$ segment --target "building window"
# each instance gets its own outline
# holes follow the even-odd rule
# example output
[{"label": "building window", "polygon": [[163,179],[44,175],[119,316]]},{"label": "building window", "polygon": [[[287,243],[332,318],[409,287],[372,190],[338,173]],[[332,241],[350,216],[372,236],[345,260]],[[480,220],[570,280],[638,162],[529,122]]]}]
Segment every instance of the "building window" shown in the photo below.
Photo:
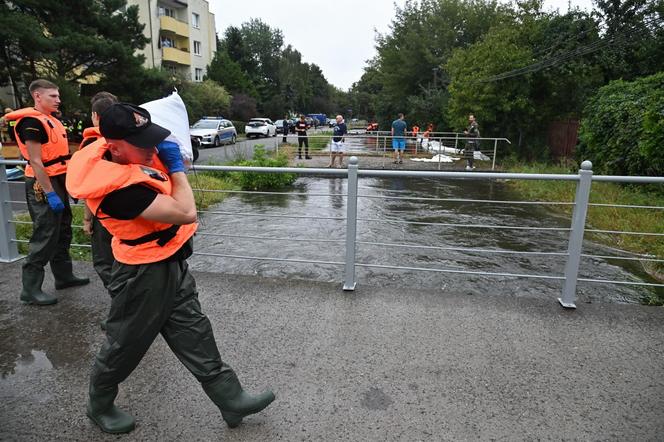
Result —
[{"label": "building window", "polygon": [[199,82],[203,80],[203,69],[197,68],[195,68],[194,77],[194,81],[195,81]]},{"label": "building window", "polygon": [[162,37],[160,41],[161,47],[164,48],[170,47],[175,48],[176,46],[175,42],[172,38],[166,37]]},{"label": "building window", "polygon": [[161,16],[166,16],[170,17],[175,18],[175,13],[174,9],[163,7],[159,7],[158,11],[158,15]]},{"label": "building window", "polygon": [[193,51],[195,55],[201,55],[201,42],[197,41],[194,41],[193,44]]},{"label": "building window", "polygon": [[192,27],[196,28],[200,28],[200,18],[199,14],[195,13],[192,13]]}]

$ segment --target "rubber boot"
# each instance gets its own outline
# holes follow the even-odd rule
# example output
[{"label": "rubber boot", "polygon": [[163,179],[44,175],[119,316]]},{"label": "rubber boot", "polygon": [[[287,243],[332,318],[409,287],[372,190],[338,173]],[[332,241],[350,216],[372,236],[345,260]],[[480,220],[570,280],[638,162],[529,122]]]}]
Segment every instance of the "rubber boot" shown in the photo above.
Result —
[{"label": "rubber boot", "polygon": [[119,409],[113,404],[118,392],[117,386],[112,390],[107,391],[103,390],[95,390],[91,385],[89,393],[89,401],[87,407],[87,415],[103,432],[114,434],[127,433],[131,431],[135,428],[135,421],[133,417]]},{"label": "rubber boot", "polygon": [[251,396],[244,391],[235,373],[231,371],[220,374],[215,380],[208,384],[203,384],[203,388],[205,392],[221,411],[222,417],[230,428],[236,428],[241,422],[244,417],[259,412],[268,406],[275,398],[274,392],[268,390],[256,396]]},{"label": "rubber boot", "polygon": [[61,261],[59,262],[51,262],[51,269],[54,275],[55,281],[55,286],[56,290],[66,289],[66,288],[85,285],[89,283],[89,278],[79,278],[73,275],[72,261]]},{"label": "rubber boot", "polygon": [[21,301],[28,304],[43,305],[51,305],[57,303],[57,297],[43,292],[41,289],[44,277],[44,269],[37,269],[30,267],[26,268],[24,267],[22,271],[22,289],[20,297]]}]

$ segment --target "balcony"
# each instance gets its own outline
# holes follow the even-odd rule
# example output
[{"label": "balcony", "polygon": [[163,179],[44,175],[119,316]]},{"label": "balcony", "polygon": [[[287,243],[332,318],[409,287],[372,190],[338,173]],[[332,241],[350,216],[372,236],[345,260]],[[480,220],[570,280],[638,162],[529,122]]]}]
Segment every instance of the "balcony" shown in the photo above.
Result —
[{"label": "balcony", "polygon": [[176,48],[168,47],[162,47],[162,61],[176,63],[182,65],[189,66],[191,63],[191,57],[189,52],[181,50]]},{"label": "balcony", "polygon": [[180,21],[168,16],[160,16],[160,28],[162,32],[167,32],[175,34],[175,35],[187,38],[189,37],[189,27],[188,23]]}]

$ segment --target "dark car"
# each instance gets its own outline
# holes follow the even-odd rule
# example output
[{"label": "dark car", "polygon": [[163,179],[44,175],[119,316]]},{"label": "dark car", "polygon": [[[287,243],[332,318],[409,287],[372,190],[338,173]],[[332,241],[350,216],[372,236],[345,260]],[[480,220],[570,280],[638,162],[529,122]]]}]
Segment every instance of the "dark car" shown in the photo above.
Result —
[{"label": "dark car", "polygon": [[190,136],[192,146],[193,158],[193,162],[196,162],[199,157],[199,150],[201,146],[201,143],[199,138],[194,136]]},{"label": "dark car", "polygon": [[[284,130],[284,120],[276,120],[275,123],[277,130],[277,134],[282,134]],[[288,124],[288,132],[293,134],[294,130],[294,125],[293,121],[289,120],[287,120]]]}]

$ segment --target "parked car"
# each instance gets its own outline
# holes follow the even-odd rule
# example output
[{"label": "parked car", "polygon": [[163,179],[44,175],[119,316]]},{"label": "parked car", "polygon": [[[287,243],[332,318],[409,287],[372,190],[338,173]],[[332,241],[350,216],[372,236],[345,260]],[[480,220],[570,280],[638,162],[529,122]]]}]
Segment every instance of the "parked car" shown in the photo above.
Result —
[{"label": "parked car", "polygon": [[218,117],[204,117],[199,120],[191,127],[190,132],[191,137],[199,140],[201,149],[208,146],[218,147],[222,144],[235,144],[237,137],[237,132],[231,121]]},{"label": "parked car", "polygon": [[261,136],[266,137],[276,136],[277,128],[273,122],[268,118],[252,118],[245,127],[245,133],[248,138]]},{"label": "parked car", "polygon": [[[283,126],[284,120],[277,120],[273,123],[276,127],[276,133],[278,134],[282,134],[283,132]],[[294,132],[294,125],[293,121],[287,119],[288,123],[288,132],[290,133]]]},{"label": "parked car", "polygon": [[328,119],[327,123],[330,128],[337,126],[336,119],[330,119],[332,118]]}]

